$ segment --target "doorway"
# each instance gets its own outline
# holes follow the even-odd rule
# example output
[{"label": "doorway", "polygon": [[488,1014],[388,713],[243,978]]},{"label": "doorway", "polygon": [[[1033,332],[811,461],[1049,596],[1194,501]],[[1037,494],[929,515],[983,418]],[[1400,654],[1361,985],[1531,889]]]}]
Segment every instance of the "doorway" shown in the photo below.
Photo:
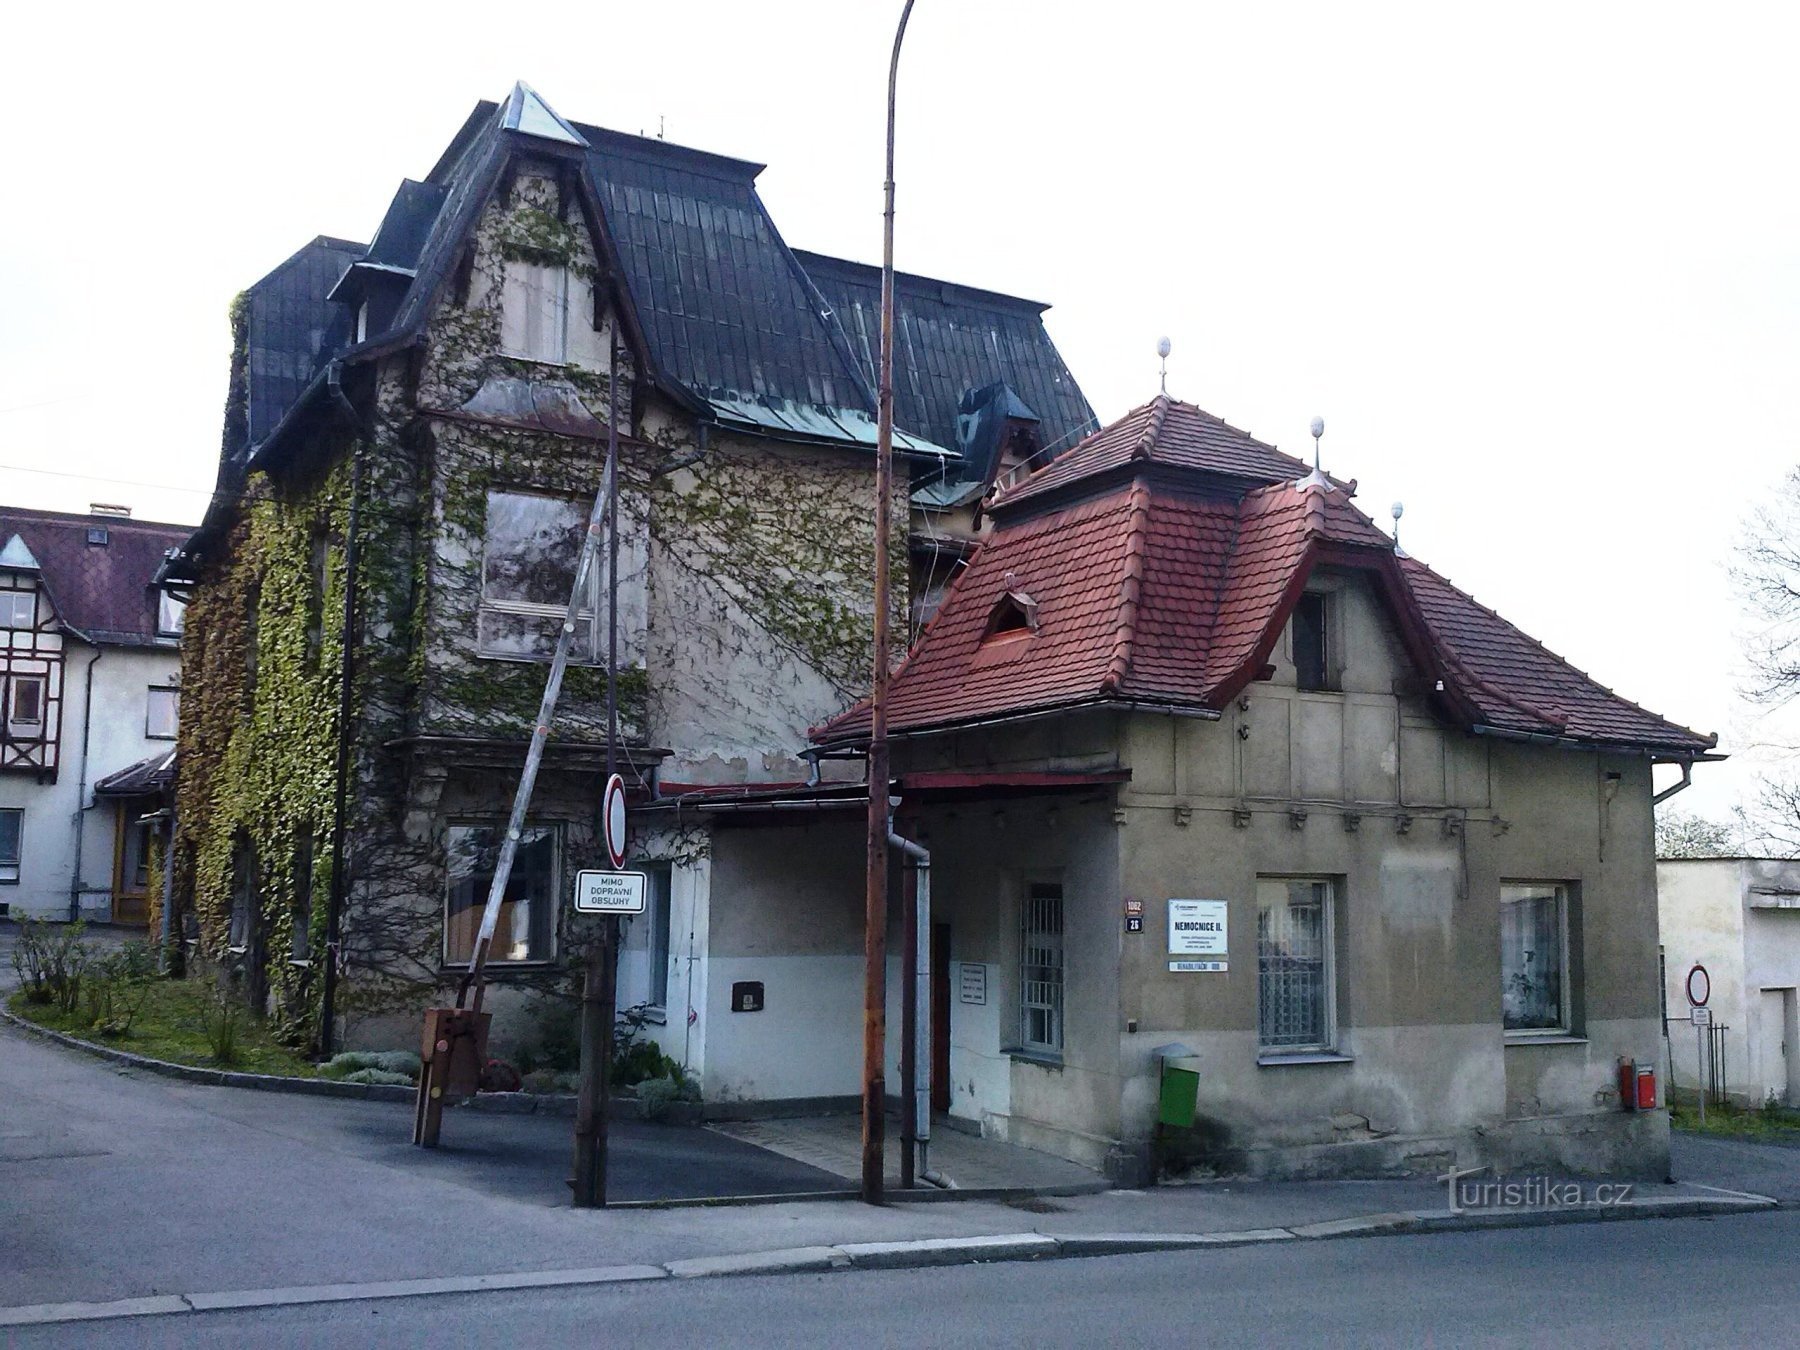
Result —
[{"label": "doorway", "polygon": [[1800,1001],[1795,988],[1763,988],[1760,999],[1758,1035],[1761,1062],[1758,1087],[1762,1093],[1782,1100],[1789,1106],[1800,1106]]},{"label": "doorway", "polygon": [[950,976],[951,926],[947,923],[935,923],[932,928],[930,962],[931,1037],[930,1058],[930,1105],[933,1112],[948,1113],[950,1106],[950,1023],[951,1009]]}]

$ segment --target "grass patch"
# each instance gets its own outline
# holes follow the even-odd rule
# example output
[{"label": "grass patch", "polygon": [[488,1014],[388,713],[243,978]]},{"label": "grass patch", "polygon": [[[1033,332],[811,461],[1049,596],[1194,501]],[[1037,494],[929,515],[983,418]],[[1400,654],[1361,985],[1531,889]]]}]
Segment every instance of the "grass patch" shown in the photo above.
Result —
[{"label": "grass patch", "polygon": [[207,1032],[208,1016],[217,1007],[209,986],[198,980],[155,979],[149,982],[143,1002],[126,1035],[104,1037],[97,1033],[79,1008],[65,1013],[54,1004],[30,1003],[23,992],[13,994],[7,1003],[11,1012],[35,1024],[101,1045],[185,1065],[297,1077],[317,1077],[316,1066],[272,1038],[259,1020],[244,1012],[240,1017],[230,1064],[215,1060]]},{"label": "grass patch", "polygon": [[1704,1126],[1700,1122],[1698,1108],[1694,1103],[1682,1103],[1670,1107],[1670,1119],[1672,1128],[1692,1133],[1758,1142],[1800,1146],[1800,1111],[1771,1103],[1759,1108],[1749,1108],[1737,1105],[1707,1105]]}]

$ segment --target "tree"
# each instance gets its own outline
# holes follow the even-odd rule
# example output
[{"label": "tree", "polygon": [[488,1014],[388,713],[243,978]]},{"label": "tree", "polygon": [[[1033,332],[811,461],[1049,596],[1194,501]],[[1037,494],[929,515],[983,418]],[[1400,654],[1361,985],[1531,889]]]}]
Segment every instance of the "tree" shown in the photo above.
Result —
[{"label": "tree", "polygon": [[1731,829],[1726,825],[1689,813],[1673,810],[1660,810],[1656,813],[1655,826],[1656,857],[1661,858],[1702,858],[1731,856],[1738,852]]},{"label": "tree", "polygon": [[1745,522],[1745,536],[1739,543],[1731,573],[1757,629],[1745,638],[1752,680],[1746,691],[1754,700],[1769,705],[1783,705],[1800,692],[1800,466],[1789,472],[1771,499],[1752,512]]}]

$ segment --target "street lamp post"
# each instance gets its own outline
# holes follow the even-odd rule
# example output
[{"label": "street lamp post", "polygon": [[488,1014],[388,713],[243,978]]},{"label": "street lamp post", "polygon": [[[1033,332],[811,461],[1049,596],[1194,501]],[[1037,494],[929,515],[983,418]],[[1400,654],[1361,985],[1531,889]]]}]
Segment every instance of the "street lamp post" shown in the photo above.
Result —
[{"label": "street lamp post", "polygon": [[868,1204],[882,1203],[884,1182],[886,949],[889,813],[889,753],[887,733],[890,633],[890,550],[892,492],[894,273],[894,169],[897,63],[914,0],[906,0],[894,36],[887,86],[885,185],[877,419],[873,678],[867,779],[869,788],[865,928],[865,980],[861,1195]]}]

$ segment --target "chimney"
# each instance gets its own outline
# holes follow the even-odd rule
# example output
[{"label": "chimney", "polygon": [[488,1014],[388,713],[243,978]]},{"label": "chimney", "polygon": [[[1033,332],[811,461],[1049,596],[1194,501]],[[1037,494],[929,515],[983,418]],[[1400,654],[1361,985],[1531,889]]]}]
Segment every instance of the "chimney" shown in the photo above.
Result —
[{"label": "chimney", "polygon": [[121,519],[130,519],[132,514],[132,508],[128,505],[95,502],[90,504],[90,514],[94,516]]}]

